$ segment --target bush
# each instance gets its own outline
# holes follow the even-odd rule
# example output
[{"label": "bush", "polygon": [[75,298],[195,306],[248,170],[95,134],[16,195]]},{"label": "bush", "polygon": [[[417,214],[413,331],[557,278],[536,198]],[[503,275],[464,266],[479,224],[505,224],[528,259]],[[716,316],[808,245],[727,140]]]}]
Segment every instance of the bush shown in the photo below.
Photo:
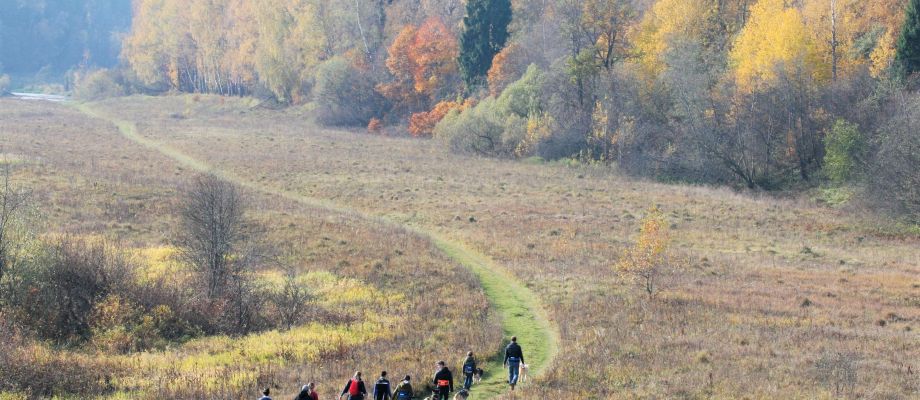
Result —
[{"label": "bush", "polygon": [[835,183],[840,184],[852,179],[858,172],[858,165],[866,148],[866,142],[857,125],[840,119],[835,122],[826,139],[824,164],[823,169],[827,177]]},{"label": "bush", "polygon": [[502,140],[505,129],[506,118],[498,107],[494,98],[487,98],[474,107],[464,111],[454,110],[447,114],[434,129],[434,136],[448,145],[452,151],[490,156],[504,156],[510,154],[513,149],[509,149]]},{"label": "bush", "polygon": [[73,92],[73,96],[80,100],[89,101],[100,100],[113,97],[125,96],[126,92],[125,88],[118,81],[117,73],[113,71],[105,69],[98,69],[77,77],[75,81]]},{"label": "bush", "polygon": [[544,78],[541,70],[536,65],[531,64],[521,78],[508,86],[501,94],[498,98],[498,106],[506,113],[511,113],[523,118],[533,115],[538,115],[542,113],[543,109],[542,95]]},{"label": "bush", "polygon": [[316,73],[316,83],[314,94],[317,105],[317,120],[324,125],[339,126],[356,126],[367,127],[372,118],[381,115],[387,101],[374,89],[375,84],[368,74],[354,67],[344,57],[334,57],[320,64]]},{"label": "bush", "polygon": [[[543,114],[543,72],[535,65],[531,65],[520,79],[507,87],[498,98],[489,97],[471,109],[467,104],[443,118],[434,130],[435,134],[447,142],[454,151],[474,153],[491,156],[511,156],[524,157],[532,155],[540,142],[548,136],[547,131],[553,119]],[[419,117],[415,125],[422,126],[426,120]],[[439,109],[440,104],[432,113]]]},{"label": "bush", "polygon": [[462,103],[451,101],[440,101],[430,112],[423,112],[412,114],[410,118],[409,128],[410,134],[416,137],[432,137],[435,126],[452,110],[457,110],[462,112],[464,109],[469,107],[470,103]]},{"label": "bush", "polygon": [[868,180],[870,195],[874,197],[875,201],[890,212],[913,223],[920,223],[920,167],[920,135],[916,134],[920,127],[914,122],[920,120],[920,96],[915,95],[902,101],[897,101],[894,106],[898,113],[880,133],[877,139],[877,152],[873,155],[870,168],[872,179]]},{"label": "bush", "polygon": [[86,340],[90,335],[90,317],[98,301],[110,292],[123,289],[132,282],[131,275],[134,270],[114,247],[102,241],[87,241],[64,237],[51,244],[46,244],[34,264],[25,268],[16,279],[22,291],[17,297],[16,302],[27,317],[22,322],[35,330],[42,337],[65,343]]}]

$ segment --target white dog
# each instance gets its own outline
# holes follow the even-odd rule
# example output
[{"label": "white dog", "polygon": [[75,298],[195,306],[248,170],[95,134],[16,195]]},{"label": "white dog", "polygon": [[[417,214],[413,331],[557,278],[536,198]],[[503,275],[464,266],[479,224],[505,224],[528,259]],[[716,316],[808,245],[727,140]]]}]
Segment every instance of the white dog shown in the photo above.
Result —
[{"label": "white dog", "polygon": [[528,377],[529,367],[528,365],[524,363],[520,363],[519,369],[519,373],[518,378],[519,382],[524,383],[528,381]]}]

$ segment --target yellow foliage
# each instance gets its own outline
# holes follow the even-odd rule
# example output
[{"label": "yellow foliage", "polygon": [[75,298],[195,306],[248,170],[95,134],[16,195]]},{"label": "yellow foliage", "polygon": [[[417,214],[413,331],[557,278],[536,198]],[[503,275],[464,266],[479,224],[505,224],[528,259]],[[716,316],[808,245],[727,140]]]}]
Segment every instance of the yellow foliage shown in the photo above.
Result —
[{"label": "yellow foliage", "polygon": [[551,136],[552,132],[553,119],[547,112],[542,115],[529,117],[527,122],[526,135],[523,140],[519,142],[514,151],[515,156],[520,157],[525,157],[535,153],[537,145],[543,140]]},{"label": "yellow foliage", "polygon": [[132,258],[138,266],[138,274],[137,278],[141,283],[154,281],[161,278],[172,275],[174,278],[176,273],[184,271],[185,267],[177,260],[178,254],[176,248],[171,246],[157,246],[138,249],[133,251]]},{"label": "yellow foliage", "polygon": [[882,75],[884,71],[891,67],[896,53],[895,46],[897,39],[897,34],[894,30],[889,29],[882,36],[870,56],[871,62],[870,71],[874,77],[878,77]]},{"label": "yellow foliage", "polygon": [[751,8],[750,19],[733,45],[730,56],[737,84],[742,90],[753,91],[771,86],[776,80],[778,67],[791,75],[803,72],[817,81],[827,80],[829,68],[814,42],[812,34],[804,22],[801,12],[793,7],[786,7],[783,0],[760,0]]},{"label": "yellow foliage", "polygon": [[706,12],[709,2],[705,0],[660,0],[653,5],[649,12],[647,12],[638,29],[638,34],[636,38],[636,47],[640,54],[639,62],[644,73],[651,77],[657,76],[664,67],[663,57],[669,48],[672,40],[679,38],[699,38],[702,34],[701,30],[705,27]]},{"label": "yellow foliage", "polygon": [[649,295],[653,295],[655,279],[664,266],[666,253],[670,238],[669,230],[664,217],[660,210],[655,207],[649,210],[649,214],[643,219],[638,241],[633,247],[626,250],[615,267],[618,272],[642,285]]}]

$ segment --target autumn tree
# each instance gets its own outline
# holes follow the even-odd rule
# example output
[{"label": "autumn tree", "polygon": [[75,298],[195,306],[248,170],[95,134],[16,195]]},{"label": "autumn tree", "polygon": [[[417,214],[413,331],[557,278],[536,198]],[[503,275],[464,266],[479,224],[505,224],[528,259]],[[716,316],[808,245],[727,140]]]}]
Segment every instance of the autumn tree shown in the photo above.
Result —
[{"label": "autumn tree", "polygon": [[197,178],[187,192],[180,206],[180,228],[175,243],[184,259],[201,272],[206,284],[206,293],[212,298],[221,296],[234,279],[238,279],[246,266],[243,251],[245,241],[250,237],[244,217],[245,207],[240,190],[233,184],[213,175],[204,175]]},{"label": "autumn tree", "polygon": [[658,279],[667,266],[667,250],[670,239],[669,230],[664,216],[659,209],[653,207],[643,219],[638,240],[632,247],[625,250],[622,254],[619,261],[615,266],[615,270],[623,276],[637,284],[651,297],[658,288]]},{"label": "autumn tree", "polygon": [[751,9],[750,18],[735,42],[730,56],[738,86],[745,90],[754,90],[761,89],[776,82],[778,68],[790,73],[797,69],[818,81],[826,79],[828,70],[798,9],[786,6],[784,0],[759,0]]},{"label": "autumn tree", "polygon": [[421,25],[417,31],[409,51],[409,55],[412,62],[412,73],[416,92],[428,95],[433,95],[440,90],[449,90],[449,81],[457,71],[457,43],[456,39],[439,18],[431,18]]},{"label": "autumn tree", "polygon": [[896,60],[899,67],[903,69],[903,73],[910,74],[920,71],[920,0],[909,0],[906,10],[904,22],[896,46]]},{"label": "autumn tree", "polygon": [[492,65],[493,59],[498,52],[504,47],[509,36],[508,27],[512,18],[511,0],[468,0],[466,7],[466,15],[463,20],[463,31],[460,38],[460,52],[459,61],[461,74],[468,88],[478,85],[482,82]]},{"label": "autumn tree", "polygon": [[386,65],[393,79],[392,81],[379,86],[380,91],[393,103],[395,113],[402,114],[409,113],[428,108],[432,101],[451,95],[455,86],[455,78],[457,74],[456,56],[457,52],[457,41],[439,18],[429,18],[420,27],[408,26],[403,28],[390,47]]}]

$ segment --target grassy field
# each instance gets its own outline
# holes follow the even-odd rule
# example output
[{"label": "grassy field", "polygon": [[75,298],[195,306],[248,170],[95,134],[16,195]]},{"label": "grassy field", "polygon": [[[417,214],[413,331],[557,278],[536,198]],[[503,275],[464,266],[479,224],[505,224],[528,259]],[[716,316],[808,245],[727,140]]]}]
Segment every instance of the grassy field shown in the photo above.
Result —
[{"label": "grassy field", "polygon": [[[303,382],[317,381],[322,393],[331,394],[356,369],[364,370],[370,380],[381,369],[422,379],[430,374],[437,359],[455,360],[468,349],[484,355],[495,351],[502,339],[498,315],[491,311],[485,293],[472,273],[443,255],[441,250],[420,234],[377,219],[369,220],[342,210],[333,210],[276,194],[247,190],[254,218],[267,228],[269,243],[285,249],[297,281],[309,289],[312,296],[307,309],[311,323],[288,330],[263,332],[239,338],[219,336],[201,338],[154,352],[116,354],[94,343],[76,349],[31,342],[13,350],[21,360],[35,365],[35,371],[51,368],[59,362],[90,372],[86,380],[104,380],[108,398],[252,398],[259,387],[270,386],[281,396],[292,396]],[[86,236],[101,235],[125,245],[146,271],[138,279],[169,275],[181,280],[184,273],[167,241],[171,234],[175,196],[181,185],[201,169],[187,162],[173,160],[123,137],[109,122],[82,116],[78,111],[60,105],[3,101],[0,123],[4,162],[12,165],[14,183],[33,189],[45,231]],[[282,287],[285,272],[269,265],[255,272],[260,285],[270,292]],[[48,390],[49,394],[74,389],[81,397],[94,395],[93,390],[63,380]]]},{"label": "grassy field", "polygon": [[[396,243],[386,232],[397,231],[417,242],[415,256],[456,266],[453,270],[481,292],[501,319],[503,332],[524,337],[525,354],[536,364],[546,362],[538,379],[524,387],[518,398],[569,397],[596,398],[858,398],[907,399],[920,397],[920,250],[918,234],[854,207],[828,208],[803,197],[785,199],[725,189],[635,181],[606,168],[563,163],[516,162],[451,155],[434,141],[384,137],[315,127],[306,109],[267,110],[250,100],[197,96],[119,98],[82,106],[86,116],[57,105],[14,106],[18,114],[0,117],[3,153],[16,155],[20,177],[46,190],[53,219],[65,227],[117,233],[140,244],[153,241],[169,220],[148,212],[120,220],[106,214],[122,201],[139,208],[173,192],[173,182],[196,170],[211,168],[240,183],[282,212],[264,217],[267,223],[295,217],[300,228],[331,213],[351,221],[342,225],[364,226],[364,240],[345,239],[351,251],[367,252],[378,258]],[[611,269],[623,250],[636,240],[640,221],[653,205],[664,211],[671,232],[670,267],[661,279],[661,291],[651,300]],[[498,346],[498,329],[471,323],[465,314],[444,315],[451,303],[422,310],[447,322],[451,328],[478,332],[485,337],[459,344],[492,354]],[[8,125],[35,124],[34,114],[69,125],[51,140],[34,141],[26,128],[10,133]],[[135,182],[115,190],[108,186],[87,200],[93,182]],[[400,338],[373,360],[387,360],[409,341]],[[105,163],[106,180],[91,178],[94,164]],[[483,392],[500,393],[498,370]],[[70,163],[78,164],[80,173],[64,174]],[[374,284],[380,293],[388,293],[388,284]],[[339,382],[324,380],[325,393]],[[454,280],[440,276],[434,287]],[[347,375],[344,368],[323,377]],[[324,261],[330,274],[343,276]],[[46,160],[55,160],[61,166],[50,168]],[[425,337],[425,331],[405,333]]]},{"label": "grassy field", "polygon": [[[509,274],[487,257],[459,243],[417,227],[404,226],[385,217],[362,215],[364,219],[380,221],[390,225],[404,227],[429,240],[447,256],[469,269],[477,276],[492,307],[500,316],[505,337],[518,336],[520,343],[528,345],[531,349],[529,363],[535,375],[539,375],[549,363],[557,348],[555,327],[550,324],[540,303],[529,289],[523,287]],[[243,187],[272,196],[278,196],[310,206],[341,213],[357,213],[327,200],[313,198],[282,190],[247,179],[189,156],[174,148],[138,134],[136,125],[132,122],[120,119],[100,111],[89,104],[76,104],[75,107],[87,115],[112,122],[124,137],[154,151],[158,152],[194,170],[216,174]],[[505,393],[508,389],[503,373],[495,373],[503,368],[501,353],[497,352],[484,369],[494,372],[486,376],[473,394],[472,399],[489,398]]]}]

